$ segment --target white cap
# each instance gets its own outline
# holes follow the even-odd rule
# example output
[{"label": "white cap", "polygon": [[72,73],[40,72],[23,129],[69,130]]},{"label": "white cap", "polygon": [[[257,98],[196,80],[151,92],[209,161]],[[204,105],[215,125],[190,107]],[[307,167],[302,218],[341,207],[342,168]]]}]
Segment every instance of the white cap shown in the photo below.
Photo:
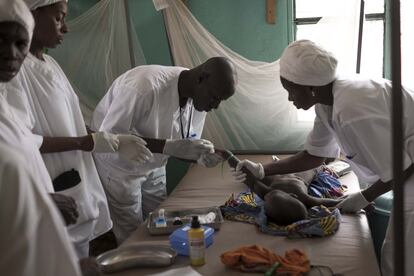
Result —
[{"label": "white cap", "polygon": [[290,44],[284,51],[280,59],[280,75],[287,80],[300,85],[313,86],[323,86],[330,83],[335,80],[336,76],[337,60],[334,55],[313,42],[308,40],[299,40]]},{"label": "white cap", "polygon": [[34,26],[34,20],[32,15],[29,9],[26,5],[22,0],[0,0],[0,22],[10,21],[19,23],[21,25],[26,29],[29,35],[29,39],[31,40],[33,32]]},{"label": "white cap", "polygon": [[68,2],[67,0],[24,0],[28,6],[30,10],[34,10],[40,7],[51,5],[56,3],[61,2],[63,1]]}]

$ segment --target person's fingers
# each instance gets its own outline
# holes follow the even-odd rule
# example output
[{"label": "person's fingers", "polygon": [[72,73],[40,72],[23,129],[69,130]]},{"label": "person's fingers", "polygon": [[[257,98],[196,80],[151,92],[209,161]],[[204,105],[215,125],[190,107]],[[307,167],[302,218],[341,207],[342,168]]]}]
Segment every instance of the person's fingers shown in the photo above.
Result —
[{"label": "person's fingers", "polygon": [[133,137],[134,142],[140,145],[147,145],[147,142],[143,139],[137,136],[133,135],[132,137]]},{"label": "person's fingers", "polygon": [[245,161],[240,161],[236,166],[235,170],[238,171],[239,171],[243,168],[244,164]]}]

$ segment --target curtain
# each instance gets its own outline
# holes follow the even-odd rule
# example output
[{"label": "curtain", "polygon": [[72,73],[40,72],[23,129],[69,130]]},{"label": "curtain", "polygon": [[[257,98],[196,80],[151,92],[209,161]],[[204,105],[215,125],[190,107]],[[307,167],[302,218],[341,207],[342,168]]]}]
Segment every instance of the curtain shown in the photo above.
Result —
[{"label": "curtain", "polygon": [[229,58],[235,65],[238,77],[238,82],[235,95],[222,103],[218,109],[208,113],[202,137],[212,141],[217,148],[226,148],[234,150],[264,150],[269,151],[296,150],[302,148],[307,134],[312,126],[312,122],[297,123],[297,110],[287,99],[288,95],[281,85],[279,78],[279,61],[269,63],[249,60],[234,52],[219,41],[200,24],[181,1],[171,0],[164,1],[154,0],[156,9],[163,9],[165,22],[173,58],[175,65],[192,68],[202,63],[209,58],[215,56],[223,56]]},{"label": "curtain", "polygon": [[[302,149],[306,137],[314,122],[298,120],[300,113],[287,99],[287,93],[283,88],[279,79],[279,61],[268,63],[249,60],[236,53],[224,45],[203,27],[180,0],[153,0],[155,8],[163,11],[168,36],[175,65],[191,68],[200,64],[210,57],[217,56],[223,56],[232,60],[236,67],[238,76],[238,83],[235,95],[220,105],[219,109],[209,113],[206,119],[203,137],[212,141],[216,147],[238,150],[289,151]],[[345,4],[336,8],[335,14],[329,13],[318,25],[326,38],[326,42],[333,39],[332,29],[341,27],[339,35],[346,35],[346,39],[352,38],[351,42],[340,46],[341,51],[333,51],[340,55],[342,50],[347,54],[345,60],[349,60],[351,49],[356,52],[357,24],[359,14],[354,13],[360,9],[353,8],[349,14],[342,10]],[[341,0],[342,3],[352,2],[357,8],[359,0]],[[356,54],[355,54],[352,66],[355,73]],[[329,49],[333,48],[327,43],[323,43]],[[351,27],[346,28],[348,23],[352,22]],[[335,23],[334,27],[329,25]],[[239,35],[243,35],[241,30]],[[318,38],[318,43],[322,40]]]},{"label": "curtain", "polygon": [[105,94],[107,90],[114,80],[120,75],[133,67],[146,63],[138,39],[130,21],[129,27],[126,21],[131,19],[126,13],[125,1],[120,0],[102,0],[78,17],[67,22],[70,32],[65,35],[65,39],[62,45],[57,48],[50,51],[50,53],[57,61],[63,69],[79,97],[83,114],[86,122],[90,122],[92,112],[99,101]]}]

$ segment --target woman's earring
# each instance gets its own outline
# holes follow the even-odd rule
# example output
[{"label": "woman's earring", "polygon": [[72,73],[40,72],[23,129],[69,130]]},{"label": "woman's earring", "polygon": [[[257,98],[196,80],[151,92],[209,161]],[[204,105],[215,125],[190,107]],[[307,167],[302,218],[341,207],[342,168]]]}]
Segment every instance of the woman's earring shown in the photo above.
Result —
[{"label": "woman's earring", "polygon": [[315,93],[312,89],[311,93],[312,97],[315,97]]}]

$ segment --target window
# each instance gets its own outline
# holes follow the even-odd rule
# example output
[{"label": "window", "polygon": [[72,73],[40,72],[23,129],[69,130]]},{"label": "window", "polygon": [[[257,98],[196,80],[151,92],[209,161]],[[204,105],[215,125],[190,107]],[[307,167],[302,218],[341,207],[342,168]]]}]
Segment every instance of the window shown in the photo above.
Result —
[{"label": "window", "polygon": [[[384,0],[367,0],[363,1],[357,0],[294,0],[294,17],[295,39],[310,39],[320,44],[335,54],[339,60],[338,69],[339,73],[351,73],[360,72],[371,76],[382,77],[383,73],[384,45],[384,31],[385,17]],[[313,109],[306,111],[298,110],[298,121],[312,121],[315,115]],[[361,18],[363,25],[360,24]]]}]

